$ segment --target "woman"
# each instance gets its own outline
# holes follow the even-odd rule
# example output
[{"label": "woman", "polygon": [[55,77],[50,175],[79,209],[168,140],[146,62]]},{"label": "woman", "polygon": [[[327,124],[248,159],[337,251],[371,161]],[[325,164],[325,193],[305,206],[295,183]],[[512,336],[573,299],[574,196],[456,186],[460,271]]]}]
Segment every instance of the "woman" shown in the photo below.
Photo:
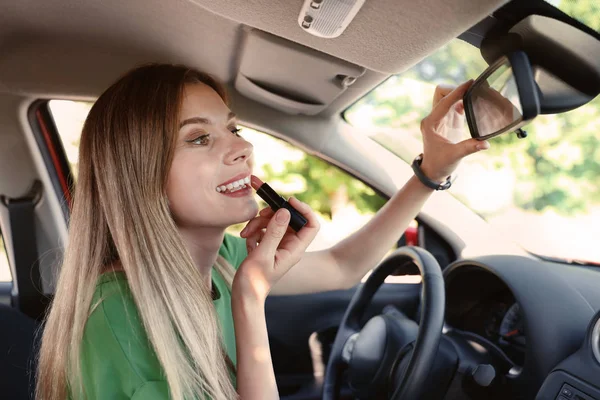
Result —
[{"label": "woman", "polygon": [[[246,186],[252,171],[252,145],[240,137],[222,86],[203,73],[181,66],[151,64],[132,70],[110,87],[94,104],[85,123],[81,139],[79,169],[69,229],[69,239],[54,300],[45,325],[38,369],[37,398],[41,400],[76,399],[193,399],[278,399],[267,336],[264,303],[268,293],[291,294],[346,288],[355,285],[394,243],[433,191],[412,178],[365,227],[331,249],[313,253],[303,253],[320,228],[311,208],[295,199],[289,201],[309,222],[297,233],[287,229],[289,211],[258,210],[251,189],[221,190],[233,181]],[[461,158],[488,145],[471,139],[455,145],[439,134],[447,131],[446,122],[462,111],[456,106],[470,83],[453,90],[437,88],[433,111],[422,123],[425,151],[422,169],[429,178],[441,182],[453,171]],[[239,239],[225,234],[227,226],[250,220]]]}]

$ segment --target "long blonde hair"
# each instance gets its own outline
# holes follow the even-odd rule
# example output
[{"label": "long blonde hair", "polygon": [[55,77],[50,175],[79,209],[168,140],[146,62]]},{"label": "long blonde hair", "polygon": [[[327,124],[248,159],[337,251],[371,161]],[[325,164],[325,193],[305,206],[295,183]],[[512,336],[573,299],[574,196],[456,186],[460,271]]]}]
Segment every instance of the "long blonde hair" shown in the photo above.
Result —
[{"label": "long blonde hair", "polygon": [[[36,393],[37,400],[65,400],[70,393],[76,400],[84,396],[80,366],[80,348],[97,280],[106,267],[118,261],[122,266],[145,329],[168,382],[171,399],[200,398],[205,395],[216,400],[238,398],[231,382],[211,294],[185,246],[170,213],[165,190],[167,178],[173,155],[184,86],[189,84],[204,83],[211,87],[226,101],[226,96],[222,86],[206,74],[178,65],[152,64],[134,69],[122,77],[101,95],[92,107],[84,125],[80,145],[79,171],[69,226],[69,241],[59,275],[55,296],[46,319],[39,356]],[[234,269],[220,257],[216,267],[230,285]]]}]

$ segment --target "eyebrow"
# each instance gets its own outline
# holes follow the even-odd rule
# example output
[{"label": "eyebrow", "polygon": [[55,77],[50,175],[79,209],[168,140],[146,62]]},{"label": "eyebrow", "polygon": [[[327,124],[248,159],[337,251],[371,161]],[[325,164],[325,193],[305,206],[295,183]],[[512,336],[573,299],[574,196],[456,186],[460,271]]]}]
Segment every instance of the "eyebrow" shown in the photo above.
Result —
[{"label": "eyebrow", "polygon": [[[204,124],[209,125],[213,123],[208,119],[204,117],[193,117],[185,120],[180,123],[179,127],[180,129],[184,126],[190,124]],[[229,122],[230,121],[236,118],[236,114],[232,112],[230,112],[227,117]]]}]

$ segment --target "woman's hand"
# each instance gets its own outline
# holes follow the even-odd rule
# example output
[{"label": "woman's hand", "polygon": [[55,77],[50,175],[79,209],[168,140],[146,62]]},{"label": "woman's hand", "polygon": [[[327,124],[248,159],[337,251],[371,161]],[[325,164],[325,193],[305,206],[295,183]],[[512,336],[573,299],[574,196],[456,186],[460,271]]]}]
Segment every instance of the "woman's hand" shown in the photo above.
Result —
[{"label": "woman's hand", "polygon": [[271,360],[264,305],[264,301],[273,285],[299,261],[308,246],[317,234],[319,227],[316,216],[307,205],[293,198],[288,202],[308,220],[307,224],[297,233],[288,227],[291,213],[286,209],[280,209],[275,213],[269,208],[263,210],[249,222],[240,235],[247,239],[248,256],[241,264],[235,276],[232,287],[232,312],[235,330],[237,349],[237,388],[240,399],[279,399],[275,377]]},{"label": "woman's hand", "polygon": [[274,213],[271,208],[266,208],[261,211],[258,216],[249,221],[247,225],[241,233],[242,237],[246,238],[248,252],[248,256],[239,267],[233,283],[232,291],[241,291],[246,295],[251,295],[261,301],[265,300],[270,290],[281,277],[300,260],[309,244],[313,241],[319,229],[319,223],[315,214],[308,205],[292,197],[288,202],[308,220],[307,224],[298,232],[293,231],[288,225],[290,217],[289,211],[283,208]]},{"label": "woman's hand", "polygon": [[469,139],[456,143],[462,135],[464,124],[464,107],[462,103],[462,98],[471,85],[473,80],[466,82],[455,88],[440,85],[436,87],[433,100],[433,105],[431,113],[421,121],[421,129],[424,145],[423,161],[421,167],[426,176],[433,181],[442,182],[453,173],[462,158],[475,152],[489,148],[489,143],[485,141],[479,141],[475,139]]}]

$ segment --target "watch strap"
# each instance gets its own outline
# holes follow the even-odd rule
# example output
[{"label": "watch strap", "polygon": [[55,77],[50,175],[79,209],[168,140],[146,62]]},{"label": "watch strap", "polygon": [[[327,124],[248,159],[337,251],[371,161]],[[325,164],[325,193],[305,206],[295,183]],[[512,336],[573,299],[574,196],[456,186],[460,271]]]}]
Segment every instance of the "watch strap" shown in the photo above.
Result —
[{"label": "watch strap", "polygon": [[412,164],[412,168],[415,174],[420,181],[426,186],[432,189],[440,191],[449,189],[452,185],[452,181],[450,176],[446,178],[446,181],[439,183],[433,181],[426,176],[423,172],[421,168],[421,164],[423,160],[423,154],[421,154],[415,158]]}]

